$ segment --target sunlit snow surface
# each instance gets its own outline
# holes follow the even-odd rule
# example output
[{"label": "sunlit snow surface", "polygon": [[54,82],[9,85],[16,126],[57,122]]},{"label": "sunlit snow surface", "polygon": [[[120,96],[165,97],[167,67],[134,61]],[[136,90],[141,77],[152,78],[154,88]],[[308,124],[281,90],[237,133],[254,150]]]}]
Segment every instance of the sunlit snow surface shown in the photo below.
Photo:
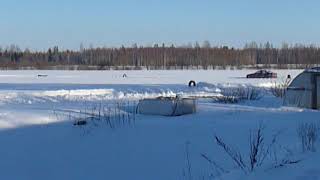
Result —
[{"label": "sunlit snow surface", "polygon": [[[245,78],[247,74],[256,72],[256,70],[172,70],[168,71],[162,70],[149,71],[145,70],[137,71],[53,71],[32,71],[34,70],[24,71],[16,70],[18,71],[1,71],[0,76],[0,83],[10,83],[8,84],[16,83],[33,84],[37,83],[52,84],[52,83],[59,84],[132,84],[185,84],[192,80],[210,83],[232,83],[267,84],[274,81],[267,79],[247,79]],[[272,70],[278,74],[278,81],[284,80],[289,74],[293,77],[304,70]],[[47,77],[38,77],[38,75],[47,75]],[[124,73],[128,78],[123,78]]]}]

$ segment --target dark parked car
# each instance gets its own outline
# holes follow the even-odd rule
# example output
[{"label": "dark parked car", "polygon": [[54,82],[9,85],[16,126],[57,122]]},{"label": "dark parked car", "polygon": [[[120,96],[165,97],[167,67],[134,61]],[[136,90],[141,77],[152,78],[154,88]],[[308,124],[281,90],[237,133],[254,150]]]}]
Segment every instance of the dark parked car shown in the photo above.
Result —
[{"label": "dark parked car", "polygon": [[250,74],[247,75],[247,78],[277,78],[277,74],[270,71],[264,70],[260,70],[254,73]]}]

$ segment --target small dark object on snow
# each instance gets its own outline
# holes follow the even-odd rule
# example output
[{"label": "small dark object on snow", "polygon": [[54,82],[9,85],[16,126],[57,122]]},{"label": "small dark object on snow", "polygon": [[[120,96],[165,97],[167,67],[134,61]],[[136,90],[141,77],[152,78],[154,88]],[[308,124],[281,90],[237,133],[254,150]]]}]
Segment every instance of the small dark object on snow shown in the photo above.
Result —
[{"label": "small dark object on snow", "polygon": [[127,78],[127,75],[125,74],[123,74],[123,78]]},{"label": "small dark object on snow", "polygon": [[270,71],[264,70],[260,70],[254,73],[250,74],[249,74],[245,77],[249,78],[277,78],[277,74]]},{"label": "small dark object on snow", "polygon": [[82,126],[87,124],[87,121],[85,120],[81,120],[77,121],[73,124],[76,126]]},{"label": "small dark object on snow", "polygon": [[189,82],[189,87],[194,86],[196,86],[196,82],[192,80]]},{"label": "small dark object on snow", "polygon": [[47,77],[49,75],[39,74],[38,73],[38,77]]}]

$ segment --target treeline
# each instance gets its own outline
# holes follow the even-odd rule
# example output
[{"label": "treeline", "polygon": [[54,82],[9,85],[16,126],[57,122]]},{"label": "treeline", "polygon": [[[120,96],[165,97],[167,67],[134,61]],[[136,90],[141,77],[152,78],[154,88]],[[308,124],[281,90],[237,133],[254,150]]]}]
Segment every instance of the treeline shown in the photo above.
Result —
[{"label": "treeline", "polygon": [[301,68],[307,67],[311,65],[320,64],[320,51],[319,47],[308,45],[310,46],[295,44],[297,45],[282,44],[281,48],[276,48],[268,42],[264,44],[258,44],[254,42],[246,44],[243,48],[235,48],[226,46],[216,47],[212,47],[208,41],[204,41],[202,45],[197,44],[175,47],[174,45],[168,46],[164,44],[160,45],[156,44],[152,47],[137,46],[135,43],[132,47],[106,48],[85,48],[81,45],[79,50],[65,50],[61,51],[57,46],[49,49],[44,52],[39,51],[21,50],[18,46],[12,45],[10,47],[0,48],[0,68],[5,69],[21,69],[25,68],[40,69],[52,69],[52,67],[58,67],[58,69],[64,69],[64,67],[77,67],[77,69],[139,69],[143,68],[152,69],[178,69],[199,68],[203,69],[222,68],[229,66],[241,68],[242,67],[254,67],[258,65],[263,67],[286,68],[290,65],[290,67]]}]

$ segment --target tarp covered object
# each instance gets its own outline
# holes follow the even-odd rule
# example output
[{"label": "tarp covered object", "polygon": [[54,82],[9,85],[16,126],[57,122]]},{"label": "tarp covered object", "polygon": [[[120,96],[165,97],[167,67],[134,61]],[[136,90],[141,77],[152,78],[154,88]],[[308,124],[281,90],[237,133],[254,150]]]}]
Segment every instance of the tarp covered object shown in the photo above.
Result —
[{"label": "tarp covered object", "polygon": [[144,99],[139,101],[137,112],[141,114],[153,115],[174,116],[178,116],[186,114],[191,114],[196,112],[196,100],[191,98],[157,98],[153,99]]}]

